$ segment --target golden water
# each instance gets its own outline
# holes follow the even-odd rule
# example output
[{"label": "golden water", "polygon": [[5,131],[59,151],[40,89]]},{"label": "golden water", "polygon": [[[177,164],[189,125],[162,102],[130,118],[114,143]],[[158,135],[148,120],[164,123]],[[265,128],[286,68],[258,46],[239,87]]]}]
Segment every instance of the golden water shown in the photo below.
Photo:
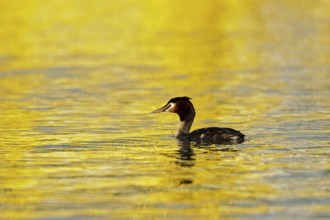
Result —
[{"label": "golden water", "polygon": [[[0,109],[1,119],[0,156],[0,219],[241,219],[313,219],[330,217],[329,140],[330,116],[329,1],[290,0],[212,1],[159,1],[145,0],[99,1],[52,1],[31,0],[27,1],[1,0],[0,5]],[[165,104],[170,98],[183,95],[193,97],[197,115],[193,129],[209,126],[223,126],[239,129],[250,137],[251,141],[236,146],[180,147],[173,137],[179,118],[172,114],[148,115],[150,111]]]}]

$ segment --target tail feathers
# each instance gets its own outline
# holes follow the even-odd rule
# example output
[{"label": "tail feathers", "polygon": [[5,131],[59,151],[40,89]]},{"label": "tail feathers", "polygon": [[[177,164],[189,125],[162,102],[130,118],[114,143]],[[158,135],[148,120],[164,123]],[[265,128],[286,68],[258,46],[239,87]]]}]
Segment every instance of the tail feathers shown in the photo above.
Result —
[{"label": "tail feathers", "polygon": [[250,138],[246,136],[244,136],[244,141],[250,141]]}]

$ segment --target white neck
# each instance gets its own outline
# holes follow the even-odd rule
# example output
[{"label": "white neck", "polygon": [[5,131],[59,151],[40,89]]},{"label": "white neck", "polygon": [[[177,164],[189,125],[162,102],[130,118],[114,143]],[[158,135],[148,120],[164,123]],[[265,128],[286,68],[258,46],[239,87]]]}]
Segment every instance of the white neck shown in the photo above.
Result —
[{"label": "white neck", "polygon": [[175,135],[176,138],[180,138],[181,135],[185,134],[189,134],[189,132],[193,123],[194,119],[194,114],[192,118],[191,118],[180,122],[179,126]]}]

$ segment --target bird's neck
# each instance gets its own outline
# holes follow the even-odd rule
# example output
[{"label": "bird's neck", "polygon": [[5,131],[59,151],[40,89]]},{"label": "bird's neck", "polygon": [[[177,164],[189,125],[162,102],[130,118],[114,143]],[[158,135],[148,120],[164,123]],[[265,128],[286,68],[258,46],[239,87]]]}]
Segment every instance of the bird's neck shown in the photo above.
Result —
[{"label": "bird's neck", "polygon": [[195,115],[195,112],[192,112],[189,116],[180,122],[179,126],[175,135],[176,138],[179,138],[187,134],[189,134],[189,132],[193,123]]}]

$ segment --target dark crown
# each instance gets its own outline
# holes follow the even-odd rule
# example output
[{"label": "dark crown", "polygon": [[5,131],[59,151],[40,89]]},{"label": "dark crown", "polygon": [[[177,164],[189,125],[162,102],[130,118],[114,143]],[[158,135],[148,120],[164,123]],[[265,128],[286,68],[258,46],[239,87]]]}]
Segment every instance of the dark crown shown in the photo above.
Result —
[{"label": "dark crown", "polygon": [[168,101],[168,103],[174,103],[178,101],[189,101],[191,98],[185,96],[183,97],[179,97],[173,98]]}]

